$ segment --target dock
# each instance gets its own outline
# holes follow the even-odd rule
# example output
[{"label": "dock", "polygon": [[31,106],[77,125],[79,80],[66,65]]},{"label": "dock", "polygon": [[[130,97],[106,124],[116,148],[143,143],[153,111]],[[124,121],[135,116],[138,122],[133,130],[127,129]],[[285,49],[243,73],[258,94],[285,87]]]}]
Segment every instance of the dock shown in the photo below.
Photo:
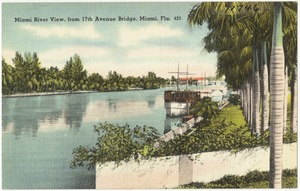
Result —
[{"label": "dock", "polygon": [[192,118],[187,121],[180,126],[175,129],[172,130],[160,137],[160,139],[166,142],[174,138],[178,135],[182,135],[184,133],[189,129],[195,126],[196,123],[198,123],[203,119],[200,117],[196,118]]}]

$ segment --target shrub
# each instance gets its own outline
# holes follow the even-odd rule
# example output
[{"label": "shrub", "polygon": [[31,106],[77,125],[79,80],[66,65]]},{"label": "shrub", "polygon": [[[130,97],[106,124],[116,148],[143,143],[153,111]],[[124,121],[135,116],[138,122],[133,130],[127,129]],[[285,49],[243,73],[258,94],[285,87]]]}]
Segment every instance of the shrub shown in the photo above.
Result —
[{"label": "shrub", "polygon": [[240,105],[240,96],[236,94],[232,94],[228,97],[230,98],[228,99],[230,103],[233,103],[231,104],[238,106],[236,105]]},{"label": "shrub", "polygon": [[147,126],[137,126],[133,129],[127,124],[123,126],[104,123],[105,124],[100,123],[98,126],[94,126],[94,130],[99,136],[96,143],[94,147],[91,148],[82,146],[77,147],[73,151],[73,159],[70,164],[70,168],[87,165],[89,169],[94,167],[97,162],[100,165],[104,163],[110,161],[114,161],[117,165],[122,161],[128,161],[132,158],[137,160],[140,156],[145,158],[149,157],[153,155],[154,149],[154,145],[159,137],[159,133],[155,128]]},{"label": "shrub", "polygon": [[208,97],[204,97],[200,99],[200,100],[196,102],[196,104],[191,107],[191,109],[190,113],[195,116],[198,117],[202,117],[204,123],[209,122],[217,116],[219,111],[217,103],[212,101],[212,98]]}]

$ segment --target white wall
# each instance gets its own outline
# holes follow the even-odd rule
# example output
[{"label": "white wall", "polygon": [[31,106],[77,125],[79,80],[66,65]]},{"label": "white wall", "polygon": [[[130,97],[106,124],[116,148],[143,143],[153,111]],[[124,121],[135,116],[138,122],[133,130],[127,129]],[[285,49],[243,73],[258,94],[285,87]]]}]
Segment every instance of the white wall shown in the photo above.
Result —
[{"label": "white wall", "polygon": [[[154,188],[174,188],[180,185],[187,184],[193,182],[207,182],[218,179],[228,174],[235,175],[244,175],[253,170],[265,171],[269,170],[269,148],[255,148],[253,149],[248,149],[234,154],[230,152],[226,151],[202,153],[202,154],[185,155],[169,157],[162,157],[149,160],[143,160],[139,163],[132,161],[123,164],[117,167],[112,163],[108,163],[104,166],[98,167],[96,169],[96,189],[104,189],[115,188],[130,189],[137,188],[141,189]],[[297,167],[297,143],[285,144],[283,148],[283,169],[292,169]]]}]

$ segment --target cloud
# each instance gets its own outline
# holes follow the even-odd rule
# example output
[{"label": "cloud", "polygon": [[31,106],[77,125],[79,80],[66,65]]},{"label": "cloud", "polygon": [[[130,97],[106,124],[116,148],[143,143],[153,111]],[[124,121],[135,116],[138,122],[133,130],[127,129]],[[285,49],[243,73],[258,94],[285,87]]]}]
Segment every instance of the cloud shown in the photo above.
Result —
[{"label": "cloud", "polygon": [[123,47],[133,46],[145,41],[155,39],[161,39],[173,37],[178,37],[183,35],[183,31],[179,29],[175,29],[170,27],[170,26],[159,24],[151,24],[146,26],[140,27],[129,27],[129,25],[125,26],[122,27],[119,32],[119,45]]},{"label": "cloud", "polygon": [[194,50],[190,50],[186,48],[177,47],[167,46],[154,46],[152,47],[146,47],[134,49],[129,50],[127,53],[127,57],[130,59],[135,59],[142,58],[146,59],[153,58],[161,58],[159,59],[168,58],[184,58],[193,57],[197,56],[198,52]]},{"label": "cloud", "polygon": [[25,25],[22,26],[22,29],[26,30],[32,33],[37,36],[44,38],[52,37],[63,38],[73,38],[84,39],[88,39],[92,40],[99,39],[102,37],[100,33],[97,32],[93,24],[89,24],[87,25],[78,25],[70,27],[71,26],[63,26],[57,25],[45,26]]},{"label": "cloud", "polygon": [[48,67],[53,66],[57,66],[61,68],[63,67],[67,60],[75,54],[79,55],[84,64],[93,61],[91,60],[96,60],[100,62],[105,59],[107,58],[110,53],[110,50],[106,48],[95,46],[68,46],[70,47],[66,47],[58,49],[54,49],[38,54],[39,57],[44,66]]}]

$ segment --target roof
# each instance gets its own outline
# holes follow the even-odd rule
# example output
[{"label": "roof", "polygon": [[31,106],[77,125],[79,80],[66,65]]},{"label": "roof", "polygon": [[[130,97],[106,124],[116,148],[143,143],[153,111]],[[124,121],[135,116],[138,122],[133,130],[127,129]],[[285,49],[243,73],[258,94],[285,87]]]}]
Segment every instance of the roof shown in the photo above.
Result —
[{"label": "roof", "polygon": [[183,77],[184,78],[180,78],[180,80],[185,81],[190,80],[199,81],[203,81],[206,79],[202,77],[193,77],[189,78]]}]

